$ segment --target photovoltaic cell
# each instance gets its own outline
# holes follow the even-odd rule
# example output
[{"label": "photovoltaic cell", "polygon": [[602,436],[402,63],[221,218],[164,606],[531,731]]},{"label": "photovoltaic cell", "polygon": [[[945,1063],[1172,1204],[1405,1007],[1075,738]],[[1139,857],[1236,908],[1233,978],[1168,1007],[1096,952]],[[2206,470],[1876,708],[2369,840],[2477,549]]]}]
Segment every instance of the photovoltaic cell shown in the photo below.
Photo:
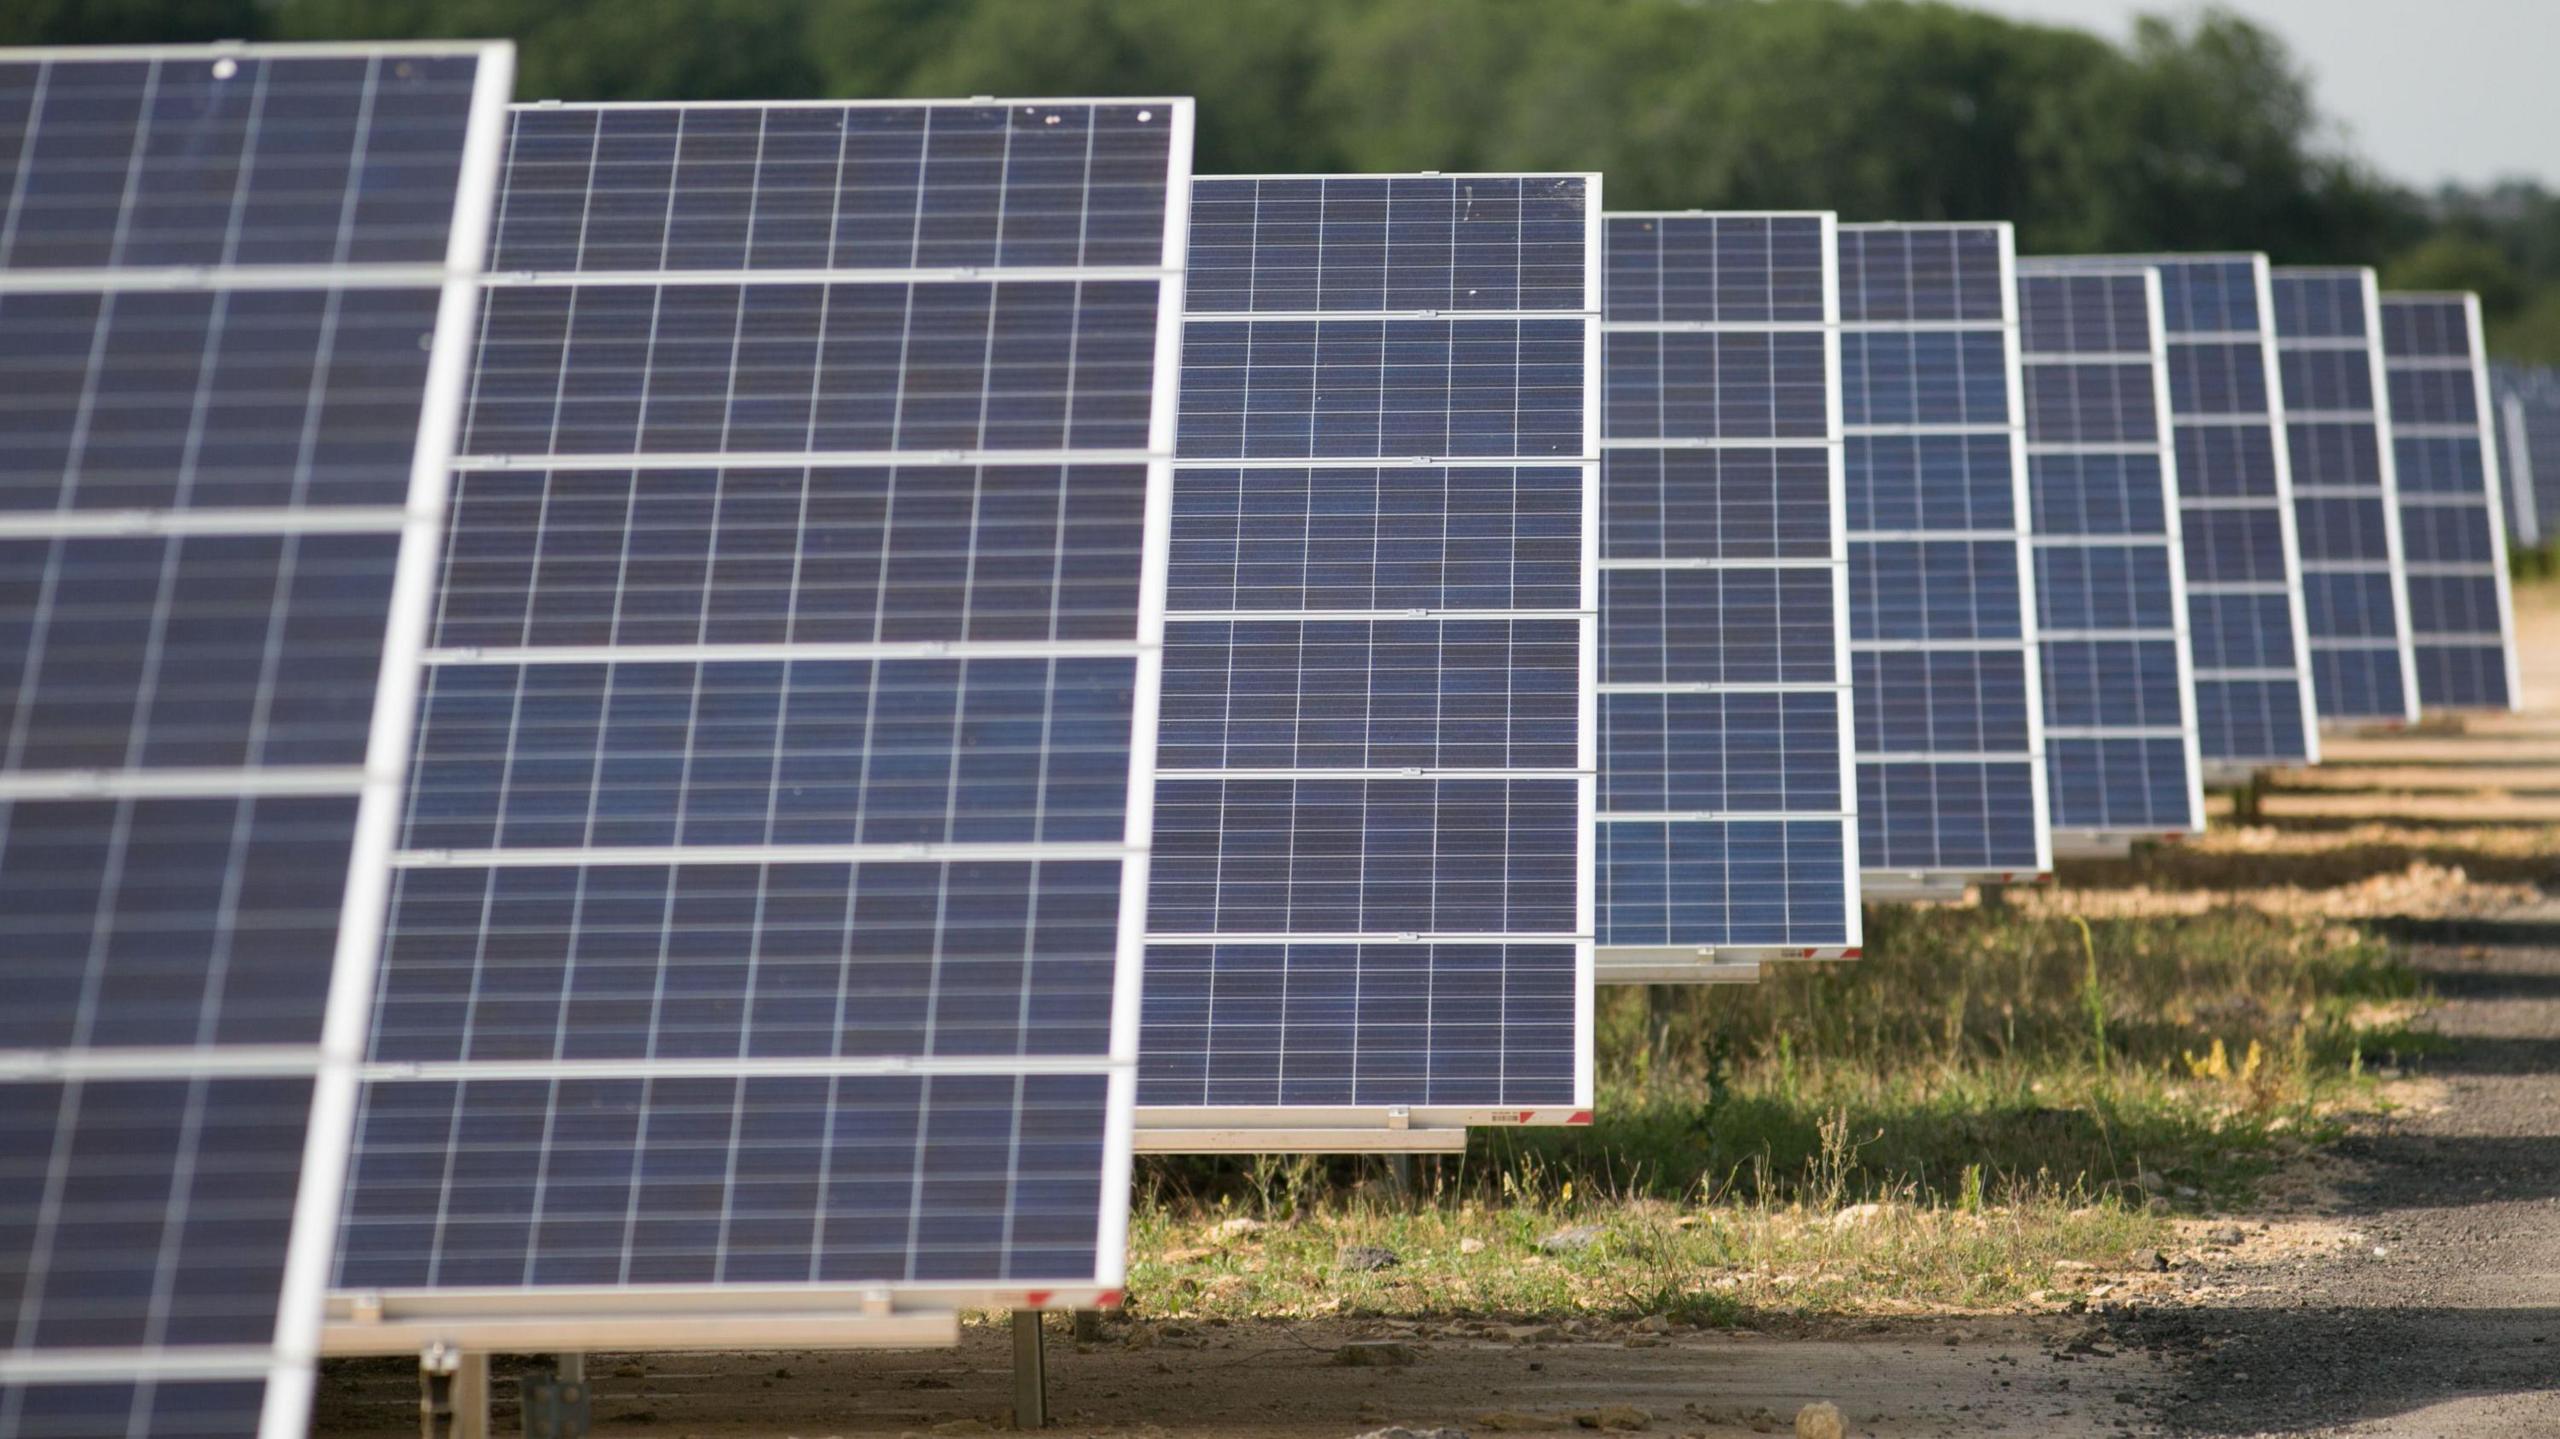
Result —
[{"label": "photovoltaic cell", "polygon": [[1608,216],[1606,443],[1603,468],[1600,843],[1602,977],[1612,964],[1659,966],[1664,960],[1853,954],[1860,942],[1855,795],[1850,767],[1845,549],[1841,528],[1835,221],[1827,214],[1619,214]]},{"label": "photovoltaic cell", "polygon": [[1839,231],[1850,622],[1862,863],[1870,875],[2019,877],[2049,871],[2052,860],[2035,618],[2013,242],[2006,224],[1844,225]]},{"label": "photovoltaic cell", "polygon": [[1153,610],[1173,437],[1172,372],[1189,170],[1190,101],[518,107],[513,113],[493,263],[504,272],[482,326],[399,851],[336,1286],[445,1304],[542,1302],[569,1334],[637,1292],[671,1290],[707,1313],[740,1285],[893,1287],[931,1306],[1099,1304],[1122,1271],[1142,893],[1161,650]]},{"label": "photovoltaic cell", "polygon": [[2399,483],[2400,522],[2407,541],[2408,608],[2421,709],[2513,709],[2520,703],[2512,610],[2505,558],[2505,527],[2478,301],[2472,294],[2385,294],[2380,301],[2382,351],[2388,386],[2389,432]]},{"label": "photovoltaic cell", "polygon": [[1597,177],[1506,175],[1216,178],[1195,185],[1172,530],[1139,1088],[1141,1145],[1252,1147],[1255,1130],[1386,1131],[1393,1109],[1427,1130],[1474,1122],[1587,1122],[1590,1093],[1589,977],[1597,446]]},{"label": "photovoltaic cell", "polygon": [[2052,257],[2039,264],[2102,269],[2149,265],[2160,277],[2169,352],[2169,392],[2180,503],[2200,751],[2208,778],[2232,779],[2263,766],[2317,762],[2318,735],[2292,493],[2293,479],[2275,338],[2275,303],[2268,264],[2263,254]]},{"label": "photovoltaic cell", "polygon": [[2047,791],[2056,838],[2091,846],[2199,831],[2203,819],[2179,514],[2158,279],[2150,268],[2077,271],[2022,260],[2017,287],[2021,327],[2031,528],[2034,536]]},{"label": "photovoltaic cell", "polygon": [[2276,267],[2271,280],[2309,650],[2318,714],[2327,723],[2403,723],[2417,717],[2417,693],[2407,617],[2406,575],[2393,449],[2385,437],[2387,395],[2380,351],[2379,291],[2373,271],[2361,268]]},{"label": "photovoltaic cell", "polygon": [[0,50],[0,578],[0,671],[12,679],[0,722],[0,942],[10,970],[0,1052],[0,1434],[301,1435],[304,1431],[353,1067],[322,1052],[323,1027],[366,1002],[390,822],[405,773],[405,711],[423,626],[424,562],[436,535],[512,53],[506,45]]}]

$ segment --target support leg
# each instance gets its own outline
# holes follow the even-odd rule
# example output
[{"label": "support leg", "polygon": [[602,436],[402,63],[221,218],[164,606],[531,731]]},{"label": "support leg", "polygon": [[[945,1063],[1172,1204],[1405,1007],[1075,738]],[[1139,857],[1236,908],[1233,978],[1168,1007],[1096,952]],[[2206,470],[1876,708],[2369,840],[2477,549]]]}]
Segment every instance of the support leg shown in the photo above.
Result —
[{"label": "support leg", "polygon": [[482,1352],[461,1354],[452,1381],[453,1418],[452,1439],[491,1439],[489,1354]]},{"label": "support leg", "polygon": [[1398,1153],[1384,1156],[1384,1174],[1386,1190],[1398,1206],[1408,1207],[1414,1202],[1415,1182],[1414,1155]]},{"label": "support leg", "polygon": [[1073,1317],[1073,1339],[1080,1344],[1100,1342],[1103,1337],[1103,1318],[1101,1310],[1074,1310]]},{"label": "support leg", "polygon": [[1018,1429],[1037,1429],[1046,1427],[1048,1420],[1046,1403],[1045,1340],[1040,1310],[1021,1310],[1012,1313],[1013,1363],[1013,1405],[1014,1427]]},{"label": "support leg", "polygon": [[453,1382],[459,1356],[450,1346],[439,1343],[428,1347],[420,1356],[420,1395],[419,1410],[421,1439],[451,1439],[454,1417]]}]

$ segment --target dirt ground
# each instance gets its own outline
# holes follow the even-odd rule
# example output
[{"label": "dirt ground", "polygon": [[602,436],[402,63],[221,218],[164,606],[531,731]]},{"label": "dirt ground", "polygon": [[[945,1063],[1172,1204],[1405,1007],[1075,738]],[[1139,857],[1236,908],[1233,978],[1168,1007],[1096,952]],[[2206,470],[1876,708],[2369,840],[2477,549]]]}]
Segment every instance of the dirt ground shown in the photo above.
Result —
[{"label": "dirt ground", "polygon": [[[2560,807],[2560,589],[2521,594],[2526,713],[2332,745],[2330,765],[2279,785],[2266,807],[2269,881],[2301,901],[2380,921],[2445,999],[2432,1024],[2454,1042],[2394,1085],[2395,1112],[2360,1124],[2336,1152],[2276,1188],[2266,1212],[2187,1225],[2192,1243],[2080,1314],[1892,1320],[1795,1332],[1321,1321],[1232,1325],[1110,1322],[1097,1343],[1051,1342],[1051,1405],[1059,1433],[1257,1439],[1341,1439],[1394,1425],[1531,1436],[1623,1430],[1708,1437],[1791,1431],[1798,1406],[1823,1399],[1842,1409],[1852,1434],[1888,1439],[1990,1435],[2425,1436],[2502,1439],[2560,1435],[2560,831],[2534,831]],[[597,1435],[725,1438],[993,1432],[1007,1417],[1008,1340],[1002,1329],[976,1326],[954,1352],[592,1357]],[[360,1360],[323,1369],[317,1432],[347,1436],[416,1433],[415,1369],[402,1362]],[[2095,909],[2129,904],[2096,868],[2078,878]],[[513,1433],[511,1361],[499,1360],[497,1433]],[[2403,877],[2405,855],[2461,875]]]}]

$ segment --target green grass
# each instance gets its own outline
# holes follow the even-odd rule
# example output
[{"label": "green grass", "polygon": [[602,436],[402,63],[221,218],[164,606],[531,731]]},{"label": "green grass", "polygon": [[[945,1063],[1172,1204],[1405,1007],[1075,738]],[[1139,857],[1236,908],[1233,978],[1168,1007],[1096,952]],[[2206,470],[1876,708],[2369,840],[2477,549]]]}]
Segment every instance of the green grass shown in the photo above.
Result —
[{"label": "green grass", "polygon": [[[1759,986],[1602,991],[1597,1036],[1600,1106],[1589,1130],[1478,1130],[1464,1158],[1424,1163],[1423,1194],[1410,1204],[1380,1193],[1358,1161],[1151,1161],[1142,1168],[1132,1292],[1140,1307],[1230,1315],[1311,1313],[1325,1304],[1411,1315],[1672,1312],[1707,1319],[1773,1309],[1809,1315],[1902,1306],[1998,1307],[2123,1263],[2164,1241],[2168,1213],[2242,1204],[2273,1165],[2328,1133],[2341,1107],[2373,1101],[2370,1059],[2423,1046],[2408,1026],[2423,1002],[2413,975],[2358,929],[2231,908],[2191,916],[2083,923],[2000,908],[1878,907],[1868,913],[1868,959],[1834,966],[1771,966]],[[1570,1256],[1539,1253],[1529,1241],[1559,1225],[1600,1224],[1603,1242]],[[1373,1274],[1340,1271],[1332,1259],[1344,1244],[1384,1244],[1405,1262]],[[1214,1227],[1239,1215],[1269,1224],[1241,1240]]]}]

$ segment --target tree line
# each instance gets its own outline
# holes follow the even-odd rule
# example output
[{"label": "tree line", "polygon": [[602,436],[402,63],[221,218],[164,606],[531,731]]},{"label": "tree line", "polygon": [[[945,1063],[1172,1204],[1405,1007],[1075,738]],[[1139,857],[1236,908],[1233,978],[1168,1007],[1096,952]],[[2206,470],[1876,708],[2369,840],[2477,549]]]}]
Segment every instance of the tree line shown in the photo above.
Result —
[{"label": "tree line", "polygon": [[1198,166],[1203,173],[1423,169],[1602,169],[1616,207],[1835,208],[1847,219],[2013,219],[2023,253],[2264,248],[2281,262],[2380,265],[2387,286],[2476,288],[2490,316],[2493,348],[2511,357],[2560,364],[2560,196],[2531,181],[2420,194],[2376,173],[2351,151],[2279,38],[2231,13],[2141,22],[2128,43],[1921,0],[823,0],[22,0],[0,18],[0,43],[505,36],[521,44],[520,96],[569,100],[1162,93],[1201,97]]}]

